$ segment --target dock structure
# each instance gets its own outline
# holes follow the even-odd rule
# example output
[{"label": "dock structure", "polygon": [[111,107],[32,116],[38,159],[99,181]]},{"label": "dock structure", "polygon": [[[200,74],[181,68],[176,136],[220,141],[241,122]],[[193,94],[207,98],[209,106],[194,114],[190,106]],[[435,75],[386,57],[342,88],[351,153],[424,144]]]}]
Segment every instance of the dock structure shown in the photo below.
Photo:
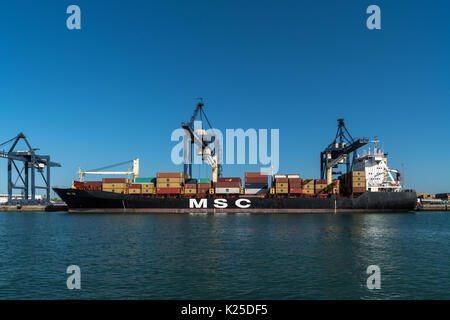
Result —
[{"label": "dock structure", "polygon": [[[0,151],[0,158],[5,158],[8,162],[8,200],[7,205],[50,205],[50,192],[51,186],[50,181],[50,168],[62,166],[58,163],[50,161],[50,155],[38,155],[36,152],[39,148],[32,148],[26,137],[23,133],[19,133],[17,136],[5,142],[0,144],[0,147],[10,144],[12,144],[8,151]],[[42,200],[37,200],[36,193],[37,188],[46,190],[46,198]],[[21,199],[13,199],[13,190],[20,189],[24,197]],[[36,186],[36,173],[40,174],[45,185],[41,186]],[[25,144],[27,150],[15,150],[18,143],[22,140]],[[17,175],[16,180],[13,182],[13,167]],[[22,166],[18,165],[17,162],[22,163]]]}]

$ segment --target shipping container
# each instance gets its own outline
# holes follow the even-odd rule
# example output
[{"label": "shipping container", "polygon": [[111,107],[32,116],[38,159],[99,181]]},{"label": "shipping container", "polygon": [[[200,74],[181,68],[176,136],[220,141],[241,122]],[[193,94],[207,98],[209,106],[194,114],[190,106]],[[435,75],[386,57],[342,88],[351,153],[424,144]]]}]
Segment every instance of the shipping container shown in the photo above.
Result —
[{"label": "shipping container", "polygon": [[141,189],[142,185],[141,184],[133,183],[135,184],[131,184],[127,187],[130,189]]},{"label": "shipping container", "polygon": [[276,178],[275,181],[275,183],[288,183],[289,181],[289,179],[287,178]]},{"label": "shipping container", "polygon": [[126,188],[127,184],[123,183],[103,183],[102,186],[103,189],[115,189],[119,188],[123,189]]},{"label": "shipping container", "polygon": [[223,178],[219,178],[218,177],[217,182],[239,182],[239,183],[241,182],[241,178],[237,177],[227,177],[225,178],[221,177]]},{"label": "shipping container", "polygon": [[241,186],[240,183],[241,182],[216,182],[215,187],[222,188],[239,188]]},{"label": "shipping container", "polygon": [[164,183],[184,183],[184,179],[182,178],[157,178],[156,181],[157,184]]},{"label": "shipping container", "polygon": [[102,181],[84,181],[84,186],[98,187],[102,187]]},{"label": "shipping container", "polygon": [[185,177],[183,172],[158,172],[157,174],[157,178],[177,178],[184,179]]},{"label": "shipping container", "polygon": [[128,179],[124,178],[103,178],[102,181],[104,183],[121,183],[125,184],[128,183]]},{"label": "shipping container", "polygon": [[246,183],[245,186],[245,188],[251,188],[256,189],[267,188],[268,186],[268,184],[266,183],[250,184]]},{"label": "shipping container", "polygon": [[280,188],[276,187],[275,190],[276,193],[279,194],[285,194],[289,193],[289,188],[285,187],[286,188]]},{"label": "shipping container", "polygon": [[351,173],[352,177],[365,177],[365,171],[352,171]]},{"label": "shipping container", "polygon": [[298,194],[302,193],[302,189],[300,188],[294,188],[290,187],[289,189],[289,193],[294,194]]},{"label": "shipping container", "polygon": [[287,175],[281,174],[277,174],[273,177],[276,179],[281,178],[287,178]]},{"label": "shipping container", "polygon": [[250,177],[263,177],[267,178],[268,176],[267,174],[259,172],[245,172],[245,178]]},{"label": "shipping container", "polygon": [[134,183],[156,183],[156,178],[154,177],[150,177],[144,178],[146,177],[142,177],[140,178],[136,178],[134,179]]},{"label": "shipping container", "polygon": [[276,188],[288,188],[288,183],[278,183],[278,181],[275,185]]},{"label": "shipping container", "polygon": [[155,190],[154,188],[144,188],[141,190],[142,194],[154,194]]},{"label": "shipping container", "polygon": [[209,184],[210,186],[210,179],[204,178],[199,178],[198,180],[197,178],[197,183],[200,184]]},{"label": "shipping container", "polygon": [[306,189],[302,188],[302,193],[305,194],[312,194],[316,193],[314,191],[314,189]]},{"label": "shipping container", "polygon": [[296,174],[288,174],[287,177],[289,179],[300,179],[300,175]]},{"label": "shipping container", "polygon": [[239,187],[233,188],[218,188],[216,187],[215,189],[215,193],[218,194],[238,194],[240,193],[240,189]]},{"label": "shipping container", "polygon": [[209,188],[197,188],[197,194],[208,194],[209,192]]},{"label": "shipping container", "polygon": [[156,191],[157,194],[180,194],[181,192],[181,188],[157,188]]},{"label": "shipping container", "polygon": [[195,184],[188,183],[190,184],[186,183],[185,184],[185,188],[188,189],[195,189],[197,188],[197,184],[193,183]]},{"label": "shipping container", "polygon": [[141,189],[139,188],[140,189],[136,188],[133,188],[129,189],[129,194],[141,194]]},{"label": "shipping container", "polygon": [[310,185],[314,186],[314,180],[312,179],[303,179],[301,183],[302,183],[302,186],[310,186]]},{"label": "shipping container", "polygon": [[358,188],[354,187],[356,188],[352,188],[352,192],[355,193],[362,193],[366,191],[366,189],[364,188]]},{"label": "shipping container", "polygon": [[323,184],[327,185],[327,180],[323,179],[316,179],[315,182],[315,184]]},{"label": "shipping container", "polygon": [[265,194],[269,192],[269,189],[267,188],[245,188],[245,194]]},{"label": "shipping container", "polygon": [[185,188],[184,193],[187,194],[195,194],[197,193],[197,189],[195,189]]},{"label": "shipping container", "polygon": [[186,186],[188,184],[197,184],[197,179],[186,179],[185,182]]},{"label": "shipping container", "polygon": [[245,181],[246,185],[248,183],[267,183],[268,179],[267,180],[267,176],[263,177],[247,177],[246,176]]},{"label": "shipping container", "polygon": [[181,188],[182,184],[180,183],[157,183],[157,188]]},{"label": "shipping container", "polygon": [[197,188],[209,188],[211,187],[210,183],[197,183]]}]

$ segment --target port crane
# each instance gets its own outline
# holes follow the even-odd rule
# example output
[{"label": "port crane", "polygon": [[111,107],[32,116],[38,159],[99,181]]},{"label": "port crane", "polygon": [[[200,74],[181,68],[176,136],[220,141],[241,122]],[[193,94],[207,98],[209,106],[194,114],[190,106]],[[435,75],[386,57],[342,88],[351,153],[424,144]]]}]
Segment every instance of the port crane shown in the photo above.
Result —
[{"label": "port crane", "polygon": [[[352,170],[353,161],[356,159],[356,150],[366,145],[369,141],[367,138],[355,139],[353,138],[345,126],[344,119],[341,118],[337,120],[338,122],[338,127],[336,135],[332,143],[330,143],[320,155],[321,171],[321,179],[326,179],[329,186],[332,182],[332,174],[337,174],[340,172],[332,172],[333,168],[337,168],[341,164],[345,164],[347,173]],[[353,160],[350,162],[349,154],[353,153]]]},{"label": "port crane", "polygon": [[[138,159],[130,160],[126,161],[96,169],[86,171],[82,171],[80,167],[78,171],[79,181],[84,181],[84,177],[87,175],[133,175],[133,178],[138,178],[139,176],[139,159],[137,158]],[[132,162],[132,170],[124,171],[101,171],[111,168],[123,165]]]},{"label": "port crane", "polygon": [[[188,174],[192,178],[192,169],[193,155],[192,150],[194,143],[198,148],[196,154],[202,157],[202,160],[206,161],[211,166],[212,170],[213,182],[217,182],[217,178],[222,176],[222,166],[219,162],[221,159],[222,151],[220,141],[215,139],[215,136],[207,133],[203,128],[203,118],[205,119],[210,129],[214,129],[209,121],[203,108],[204,106],[203,99],[199,97],[199,101],[193,114],[188,122],[182,122],[181,127],[185,130],[186,134],[184,140],[184,174]],[[196,126],[196,122],[200,122],[200,127]],[[214,148],[210,148],[210,144],[214,144]],[[198,116],[201,120],[196,120]]]},{"label": "port crane", "polygon": [[[50,190],[51,186],[50,181],[50,169],[53,167],[61,167],[61,164],[51,161],[49,155],[39,155],[35,152],[39,150],[38,148],[32,148],[27,138],[23,133],[19,133],[17,136],[7,141],[0,144],[0,148],[12,143],[12,145],[8,151],[4,150],[0,151],[0,157],[8,160],[8,204],[18,203],[23,204],[33,204],[50,203]],[[46,198],[44,201],[36,200],[36,189],[42,189],[46,190]],[[23,200],[12,200],[13,189],[21,189],[23,196]],[[46,186],[36,186],[36,171],[40,174],[45,185]],[[15,150],[18,144],[22,140],[25,143],[27,150]],[[17,174],[17,178],[15,182],[13,182],[13,166],[15,169]],[[16,162],[22,162],[23,166],[20,171]],[[16,184],[20,179],[21,185]]]}]

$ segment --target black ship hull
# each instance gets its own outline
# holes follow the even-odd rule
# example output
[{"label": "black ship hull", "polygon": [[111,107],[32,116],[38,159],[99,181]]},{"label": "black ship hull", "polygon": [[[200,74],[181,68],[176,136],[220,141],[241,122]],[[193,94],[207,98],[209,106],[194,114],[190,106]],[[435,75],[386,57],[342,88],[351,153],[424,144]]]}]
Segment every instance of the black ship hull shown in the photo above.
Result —
[{"label": "black ship hull", "polygon": [[226,198],[213,197],[201,198],[160,198],[146,197],[139,195],[121,194],[99,191],[82,190],[65,188],[53,188],[69,208],[69,212],[124,212],[187,213],[212,213],[216,212],[247,213],[290,213],[313,212],[404,212],[413,211],[416,205],[416,192],[366,192],[357,197],[349,198],[334,196],[327,198],[260,198],[243,195],[234,198],[230,197]]}]

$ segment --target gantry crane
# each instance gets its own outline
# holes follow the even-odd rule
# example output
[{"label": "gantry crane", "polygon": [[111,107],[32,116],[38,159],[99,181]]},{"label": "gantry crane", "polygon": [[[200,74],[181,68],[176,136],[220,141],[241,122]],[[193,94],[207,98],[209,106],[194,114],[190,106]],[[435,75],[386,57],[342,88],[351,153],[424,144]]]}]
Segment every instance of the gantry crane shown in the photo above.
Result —
[{"label": "gantry crane", "polygon": [[[326,179],[328,184],[332,184],[332,169],[338,167],[338,165],[345,163],[347,172],[352,170],[353,161],[356,157],[356,150],[367,144],[369,141],[367,138],[355,139],[351,136],[344,123],[344,119],[337,119],[338,123],[338,128],[334,141],[320,154],[321,170],[321,179]],[[349,156],[353,151],[353,158],[351,162]]]},{"label": "gantry crane", "polygon": [[[203,127],[203,116],[211,130],[212,126],[207,117],[203,109],[204,105],[202,98],[199,98],[199,101],[189,122],[182,122],[181,125],[186,132],[184,142],[184,174],[188,174],[192,178],[192,169],[193,155],[192,150],[194,143],[199,148],[197,154],[212,167],[212,171],[213,182],[217,182],[217,178],[222,176],[222,166],[220,162],[222,151],[222,147],[219,140],[216,140],[214,134],[207,134]],[[214,144],[214,148],[210,148],[210,144]],[[201,120],[196,120],[198,116]]]},{"label": "gantry crane", "polygon": [[[134,159],[111,165],[96,169],[86,171],[82,171],[81,168],[78,171],[79,181],[83,181],[85,176],[89,174],[94,175],[133,175],[133,178],[138,178],[139,176],[139,159]],[[120,171],[114,172],[116,171],[101,171],[103,170],[115,167],[126,164],[132,162],[133,163],[131,172],[130,170],[121,172]]]},{"label": "gantry crane", "polygon": [[[0,144],[0,147],[13,143],[8,151],[0,151],[0,158],[4,158],[8,160],[8,204],[18,203],[25,204],[31,204],[50,203],[50,190],[51,186],[50,181],[50,167],[61,167],[61,164],[54,162],[50,162],[50,155],[40,155],[36,154],[37,148],[32,148],[26,137],[23,133],[19,133],[17,136],[5,142]],[[36,189],[46,189],[46,199],[43,201],[36,200]],[[22,200],[12,200],[13,189],[18,189],[22,190],[23,198]],[[45,184],[45,186],[36,186],[36,171],[40,173]],[[24,140],[27,150],[14,151],[20,140]],[[17,178],[15,182],[13,182],[12,171],[12,167],[14,167],[17,173]],[[18,167],[16,161],[23,162],[23,166],[20,171]],[[16,184],[20,179],[21,185]],[[28,180],[31,173],[31,181]],[[46,171],[44,176],[44,170]]]}]

